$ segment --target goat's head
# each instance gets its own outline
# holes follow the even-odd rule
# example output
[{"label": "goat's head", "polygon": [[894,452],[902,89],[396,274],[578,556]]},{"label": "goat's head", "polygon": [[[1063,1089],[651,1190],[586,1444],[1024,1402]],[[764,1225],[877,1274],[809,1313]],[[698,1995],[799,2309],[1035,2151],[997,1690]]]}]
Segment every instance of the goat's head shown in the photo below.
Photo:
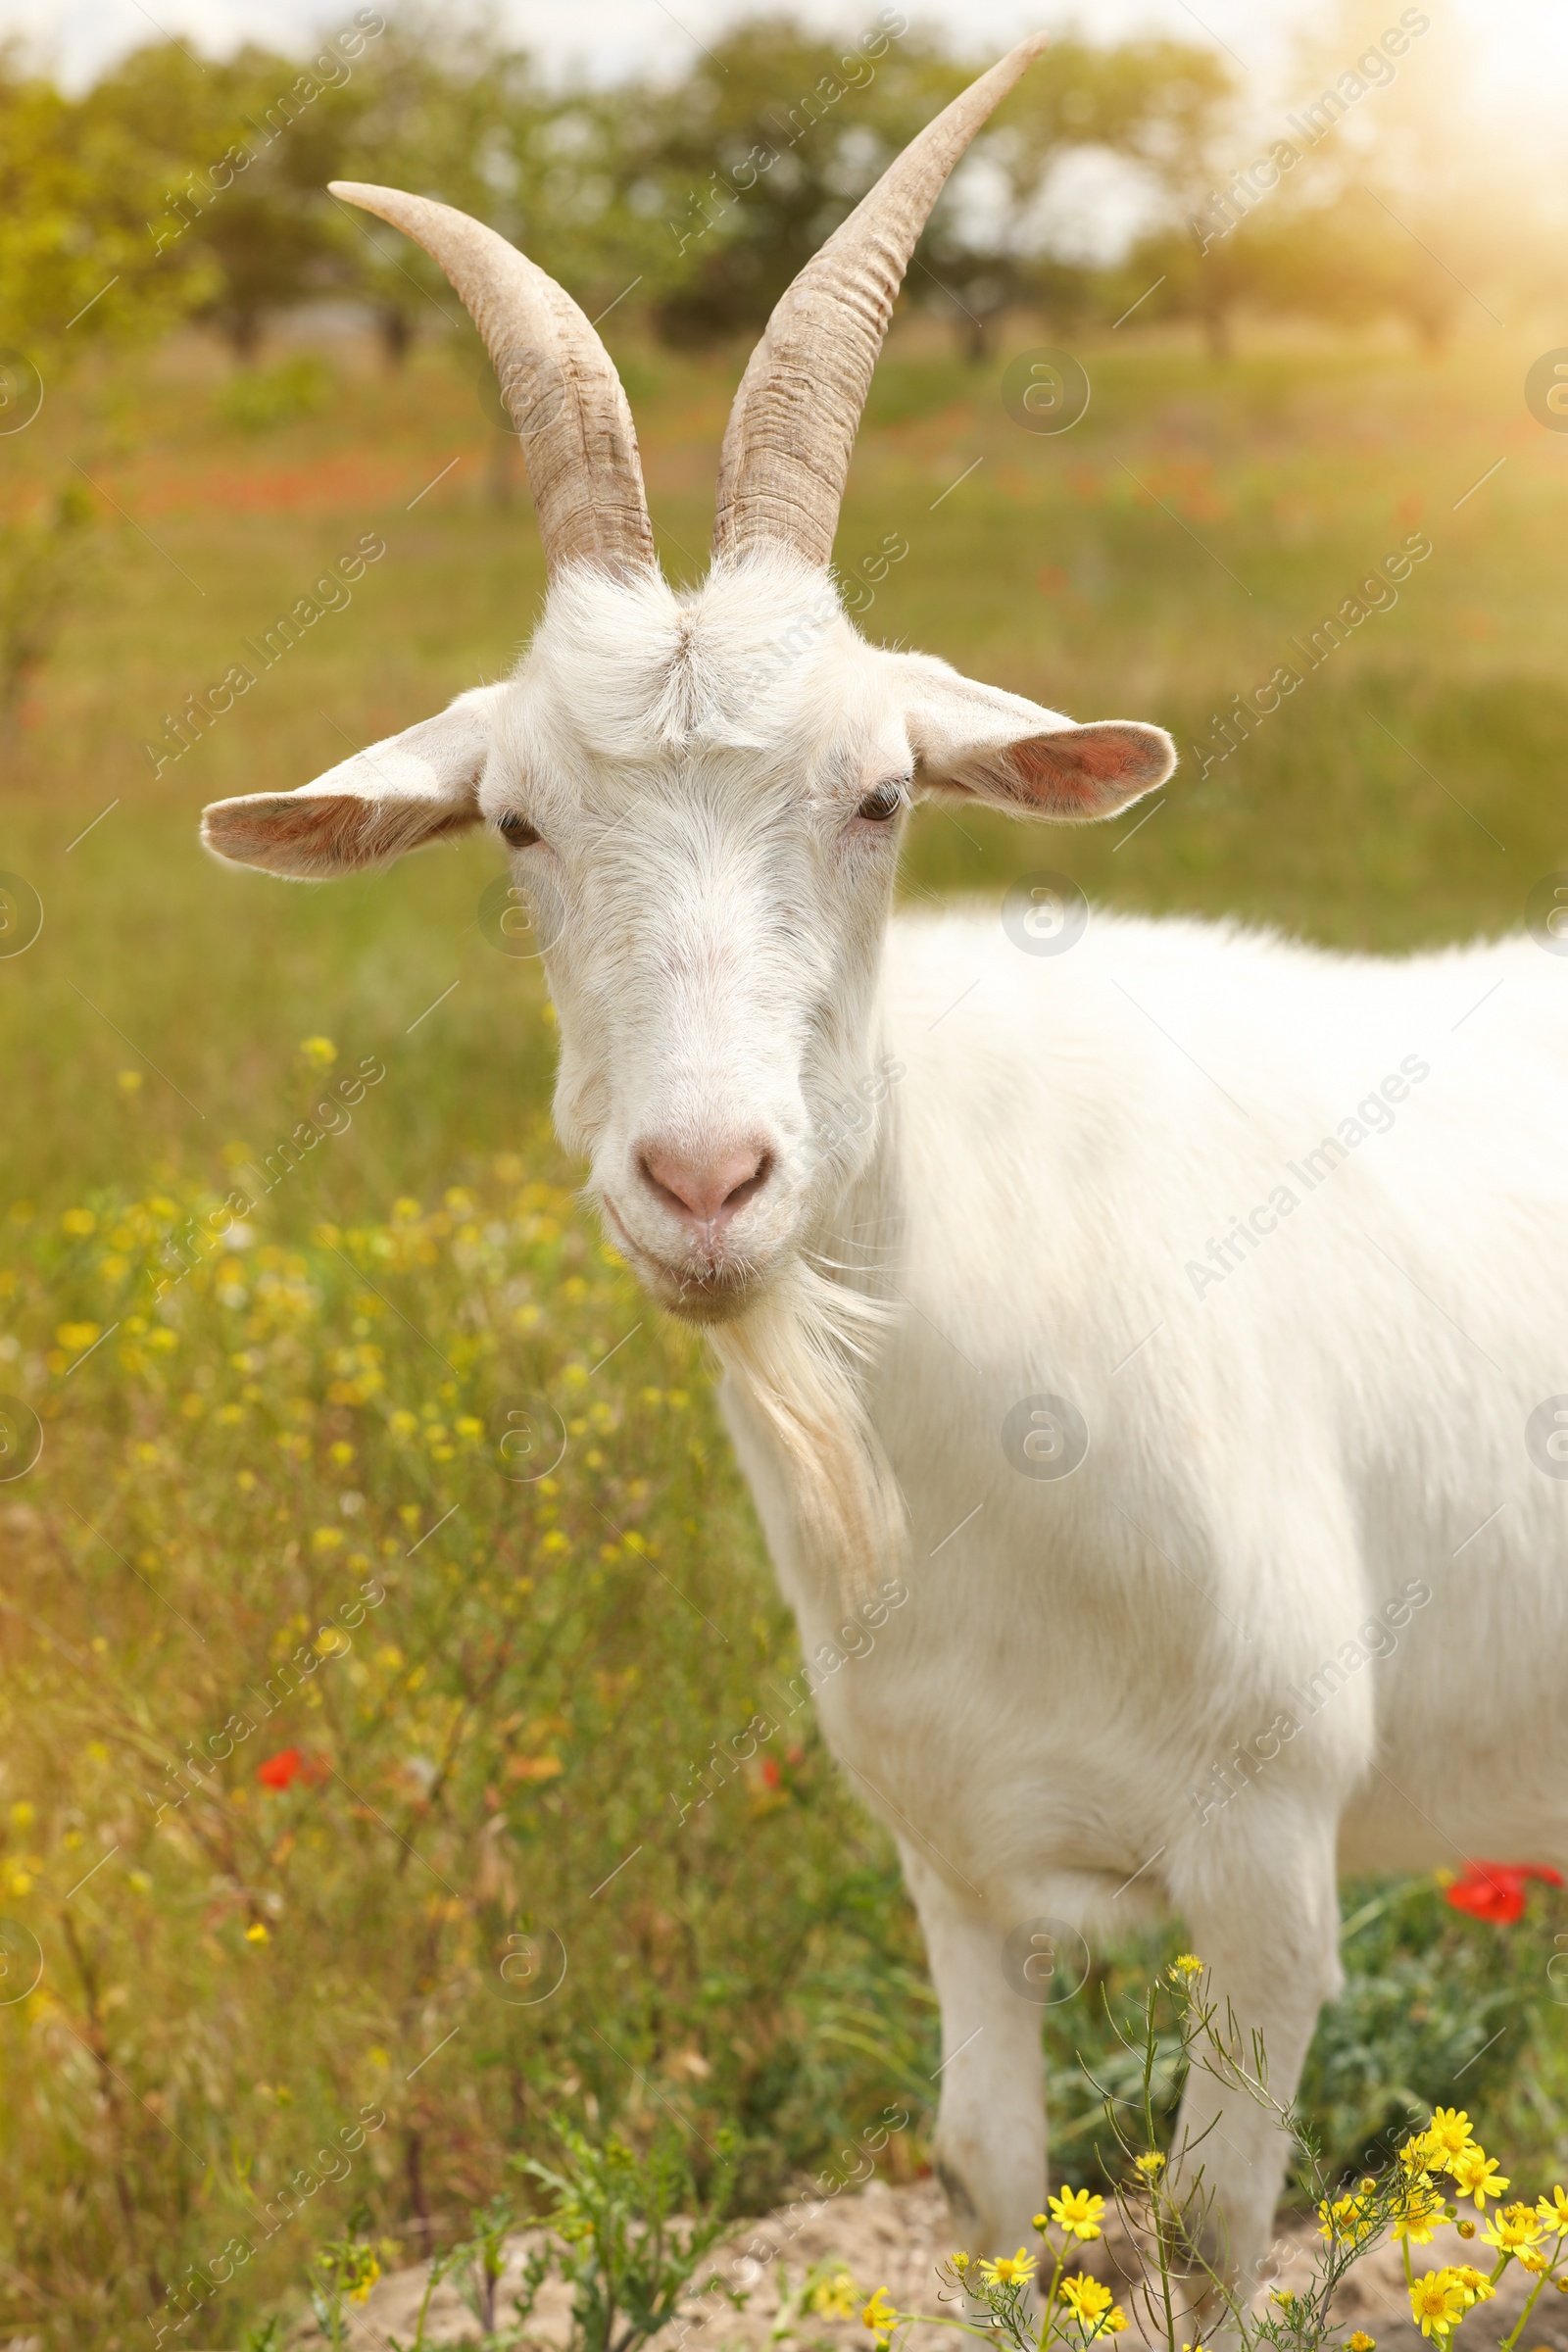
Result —
[{"label": "goat's head", "polygon": [[206,810],[204,840],[221,858],[303,879],[347,872],[482,821],[506,842],[540,937],[562,1032],[557,1122],[568,1147],[586,1155],[611,1233],[664,1303],[698,1320],[727,1320],[802,1252],[875,1123],[845,1126],[837,1106],[878,1096],[871,1005],[904,812],[925,794],[986,800],[1019,812],[1074,820],[1107,815],[1164,779],[1174,755],[1159,729],[1112,721],[1084,727],[1016,696],[965,681],[940,661],[870,647],[843,613],[828,568],[851,446],[896,293],[930,206],[973,133],[1043,44],[1028,40],[960,96],[908,147],[780,300],[738,391],[721,457],[712,572],[697,590],[676,596],[658,572],[630,413],[609,355],[574,302],[491,230],[428,199],[352,184],[334,190],[408,231],[441,263],[483,332],[526,456],[550,570],[545,615],[513,678],[464,694],[444,712],[358,755],[298,791],[226,800]]}]

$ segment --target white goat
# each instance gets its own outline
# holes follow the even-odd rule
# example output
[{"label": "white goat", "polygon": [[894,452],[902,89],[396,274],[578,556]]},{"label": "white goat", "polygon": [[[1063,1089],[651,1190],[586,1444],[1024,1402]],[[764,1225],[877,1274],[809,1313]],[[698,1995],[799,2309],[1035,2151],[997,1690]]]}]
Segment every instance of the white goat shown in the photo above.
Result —
[{"label": "white goat", "polygon": [[[1145,725],[1089,725],[861,639],[841,612],[826,567],[856,424],[904,267],[931,204],[965,142],[1042,44],[1031,40],[978,81],[908,148],[784,296],[744,376],[723,449],[712,573],[680,597],[658,574],[629,412],[609,357],[575,304],[496,234],[432,201],[354,184],[336,191],[409,231],[441,263],[484,332],[524,445],[551,570],[546,612],[516,672],[294,791],[221,802],[206,811],[205,841],[223,858],[305,878],[346,871],[483,820],[504,837],[536,912],[561,1027],[559,1132],[586,1159],[609,1231],[664,1306],[714,1328],[732,1432],[808,1658],[832,1642],[854,1589],[899,1559],[912,1591],[869,1652],[820,1684],[825,1736],[899,1844],[942,2005],[941,2169],[964,2242],[993,2252],[1025,2242],[1047,2177],[1038,1998],[1027,1954],[1172,1907],[1289,2093],[1337,1967],[1336,1869],[1423,1869],[1478,1852],[1568,1863],[1568,1782],[1554,1725],[1568,1626],[1568,1336],[1566,966],[1528,940],[1383,964],[1220,928],[1096,917],[1070,949],[979,912],[889,920],[903,812],[927,796],[1066,820],[1106,816],[1169,775],[1169,739]],[[1186,2095],[1230,2264],[1249,2280],[1266,2241],[1287,2149],[1265,2113],[1195,2076]]]}]

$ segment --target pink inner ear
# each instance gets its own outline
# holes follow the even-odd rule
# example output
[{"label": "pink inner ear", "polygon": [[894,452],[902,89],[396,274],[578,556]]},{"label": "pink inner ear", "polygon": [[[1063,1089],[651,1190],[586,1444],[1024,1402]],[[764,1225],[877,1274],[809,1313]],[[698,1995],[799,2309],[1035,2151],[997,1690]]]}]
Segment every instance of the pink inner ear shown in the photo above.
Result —
[{"label": "pink inner ear", "polygon": [[294,876],[329,876],[386,859],[478,821],[477,807],[443,808],[441,804],[418,801],[372,803],[355,795],[297,793],[250,797],[213,805],[204,814],[204,836],[210,847],[228,859]]},{"label": "pink inner ear", "polygon": [[1016,742],[1004,753],[1002,761],[1041,810],[1088,816],[1108,813],[1155,784],[1169,772],[1171,760],[1167,740],[1154,729],[1112,721],[1054,731]]},{"label": "pink inner ear", "polygon": [[1088,807],[1100,800],[1099,782],[1121,774],[1121,762],[1110,747],[1099,743],[1092,750],[1075,742],[1070,747],[1050,736],[1027,739],[1010,747],[1004,757],[1033,799],[1056,803],[1068,801]]}]

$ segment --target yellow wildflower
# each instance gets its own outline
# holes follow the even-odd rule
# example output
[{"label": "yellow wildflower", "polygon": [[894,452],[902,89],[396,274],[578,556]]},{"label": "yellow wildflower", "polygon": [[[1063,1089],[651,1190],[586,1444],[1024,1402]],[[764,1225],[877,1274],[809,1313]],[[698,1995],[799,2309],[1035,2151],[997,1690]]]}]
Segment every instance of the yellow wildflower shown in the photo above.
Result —
[{"label": "yellow wildflower", "polygon": [[381,2275],[380,2260],[372,2253],[366,2253],[357,2267],[358,2274],[356,2282],[348,2289],[348,2300],[361,2304],[367,2300],[371,2287]]},{"label": "yellow wildflower", "polygon": [[838,2320],[852,2318],[856,2293],[855,2283],[849,2271],[840,2271],[829,2278],[819,2280],[812,2290],[808,2302],[809,2309],[818,2316]]},{"label": "yellow wildflower", "polygon": [[1356,2246],[1372,2233],[1376,2226],[1375,2218],[1368,2214],[1363,2196],[1347,2194],[1331,2202],[1325,2201],[1319,2205],[1319,2234],[1326,2239]]},{"label": "yellow wildflower", "polygon": [[1448,2170],[1449,2160],[1461,2154],[1474,2140],[1467,2112],[1439,2107],[1435,2111],[1425,2136],[1431,2150],[1431,2160],[1435,2169]]},{"label": "yellow wildflower", "polygon": [[314,1068],[326,1068],[334,1062],[337,1056],[337,1049],[331,1041],[321,1036],[312,1036],[300,1041],[299,1050],[302,1058]]},{"label": "yellow wildflower", "polygon": [[1426,2175],[1406,2185],[1401,2205],[1393,2218],[1391,2229],[1393,2237],[1416,2244],[1431,2243],[1438,2223],[1445,2218],[1445,2199]]},{"label": "yellow wildflower", "polygon": [[1568,2231],[1568,2192],[1560,2185],[1554,2185],[1548,2196],[1544,2194],[1538,2201],[1537,2209],[1545,2223],[1559,2233]]},{"label": "yellow wildflower", "polygon": [[1355,2330],[1348,2339],[1347,2352],[1375,2352],[1375,2339],[1362,2330]]},{"label": "yellow wildflower", "polygon": [[[961,2278],[970,2266],[971,2258],[967,2252],[959,2250],[950,2257],[950,2267]],[[1036,2226],[1040,2226],[1038,2220]]]},{"label": "yellow wildflower", "polygon": [[1482,2234],[1486,2242],[1502,2251],[1517,2253],[1522,2249],[1535,2246],[1541,2237],[1544,2224],[1534,2207],[1524,2203],[1515,2203],[1502,2208],[1491,2221]]},{"label": "yellow wildflower", "polygon": [[1127,2329],[1129,2323],[1126,2313],[1119,2304],[1113,2304],[1102,2323],[1102,2331],[1110,2333],[1120,2333]]},{"label": "yellow wildflower", "polygon": [[1021,2246],[1014,2257],[981,2261],[983,2275],[992,2282],[1005,2285],[1026,2283],[1036,2269],[1036,2259],[1028,2255],[1025,2248]]},{"label": "yellow wildflower", "polygon": [[95,1232],[97,1220],[93,1212],[84,1208],[72,1208],[62,1213],[61,1222],[62,1230],[74,1237],[85,1237]]},{"label": "yellow wildflower", "polygon": [[1189,1952],[1178,1955],[1169,1973],[1174,1983],[1200,1975],[1204,1965],[1200,1957]]},{"label": "yellow wildflower", "polygon": [[1070,2236],[1087,2242],[1101,2236],[1101,2219],[1104,2210],[1104,2199],[1086,2190],[1064,2187],[1059,2195],[1047,2195],[1052,2219]]},{"label": "yellow wildflower", "polygon": [[244,1931],[246,1940],[260,1944],[269,1940],[269,1932],[264,1923],[255,1922]]},{"label": "yellow wildflower", "polygon": [[1450,2164],[1448,2168],[1461,2193],[1472,2196],[1478,2209],[1484,2212],[1488,2196],[1499,2198],[1510,2185],[1509,2179],[1497,2175],[1496,2160],[1488,2157],[1478,2142],[1472,2141]]},{"label": "yellow wildflower", "polygon": [[1134,2159],[1136,2169],[1151,2180],[1165,2168],[1166,2157],[1160,2151],[1149,2151]]},{"label": "yellow wildflower", "polygon": [[1112,2308],[1112,2297],[1109,2290],[1098,2280],[1084,2274],[1077,2274],[1062,2280],[1060,2288],[1061,2297],[1085,2328],[1092,2332],[1098,2332],[1099,2323]]},{"label": "yellow wildflower", "polygon": [[861,2315],[861,2325],[879,2334],[883,2334],[891,2328],[897,2318],[897,2311],[888,2299],[886,2287],[879,2287],[863,2309]]},{"label": "yellow wildflower", "polygon": [[1462,2285],[1446,2269],[1423,2275],[1415,2279],[1408,2290],[1412,2317],[1419,2326],[1424,2336],[1431,2336],[1435,2331],[1445,2338],[1464,2315],[1467,2306]]}]

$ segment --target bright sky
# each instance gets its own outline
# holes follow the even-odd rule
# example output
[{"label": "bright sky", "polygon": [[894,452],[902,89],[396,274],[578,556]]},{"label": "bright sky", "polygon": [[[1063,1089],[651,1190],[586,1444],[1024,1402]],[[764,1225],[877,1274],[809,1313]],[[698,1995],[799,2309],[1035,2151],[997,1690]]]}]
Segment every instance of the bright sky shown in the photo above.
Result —
[{"label": "bright sky", "polygon": [[[220,54],[247,38],[288,49],[306,48],[313,35],[349,22],[360,0],[0,0],[0,33],[22,34],[34,60],[78,87],[118,54],[168,31],[200,52]],[[907,14],[940,28],[961,54],[995,53],[1036,25],[1078,25],[1102,41],[1148,29],[1217,40],[1265,84],[1278,66],[1293,27],[1328,11],[1302,0],[907,0]],[[774,13],[776,0],[492,0],[496,19],[558,75],[610,80],[647,71],[676,72],[724,25],[750,14]],[[1449,17],[1481,34],[1492,90],[1542,122],[1552,116],[1560,127],[1568,92],[1568,4],[1563,0],[1428,0],[1437,25]],[[793,13],[850,40],[875,18],[880,0],[786,0]],[[1389,23],[1399,15],[1399,0],[1389,0]]]}]

